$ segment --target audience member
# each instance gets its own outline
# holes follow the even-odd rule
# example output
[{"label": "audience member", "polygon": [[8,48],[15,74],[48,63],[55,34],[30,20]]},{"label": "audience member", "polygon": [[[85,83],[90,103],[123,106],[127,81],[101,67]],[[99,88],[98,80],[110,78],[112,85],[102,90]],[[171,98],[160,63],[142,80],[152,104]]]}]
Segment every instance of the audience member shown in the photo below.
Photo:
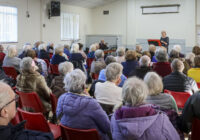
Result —
[{"label": "audience member", "polygon": [[57,65],[63,62],[67,61],[67,60],[63,55],[64,47],[61,45],[59,44],[55,46],[54,50],[54,54],[50,62],[52,64],[57,64]]},{"label": "audience member", "polygon": [[192,50],[192,52],[196,55],[194,56],[200,55],[200,47],[198,46],[194,46]]},{"label": "audience member", "polygon": [[78,43],[79,47],[79,51],[85,60],[87,59],[87,56],[83,50],[83,44],[82,43]]},{"label": "audience member", "polygon": [[119,106],[122,102],[121,94],[122,90],[121,88],[117,86],[121,81],[120,76],[122,75],[122,71],[123,67],[119,63],[113,62],[114,63],[110,63],[106,68],[106,69],[105,73],[107,81],[103,83],[97,82],[95,88],[95,94],[94,92],[95,97],[99,103],[108,105]]},{"label": "audience member", "polygon": [[6,54],[4,53],[4,49],[3,45],[0,44],[0,68],[2,66],[4,58]]},{"label": "audience member", "polygon": [[124,62],[122,62],[123,68],[123,74],[127,77],[128,77],[132,76],[137,66],[138,66],[137,57],[136,51],[129,50],[128,52],[127,50],[125,57],[126,61]]},{"label": "audience member", "polygon": [[194,61],[194,65],[195,67],[188,70],[188,76],[192,78],[198,83],[200,83],[200,55],[196,55],[198,56],[195,56]]},{"label": "audience member", "polygon": [[43,43],[42,41],[39,41],[35,42],[33,49],[36,53],[38,56],[39,48],[38,50],[39,45]]},{"label": "audience member", "polygon": [[99,49],[104,50],[108,49],[108,47],[106,43],[105,44],[104,40],[100,40],[102,41],[99,43]]},{"label": "audience member", "polygon": [[156,46],[152,44],[150,45],[149,46],[149,51],[151,55],[151,61],[153,62],[157,62],[155,58],[155,56]]},{"label": "audience member", "polygon": [[172,73],[163,78],[164,89],[165,89],[178,92],[187,92],[191,94],[191,96],[194,92],[198,91],[198,88],[196,83],[193,79],[189,77],[184,74],[183,73],[184,65],[182,61],[178,59],[174,59],[171,64],[172,72]]},{"label": "audience member", "polygon": [[134,77],[127,80],[124,85],[122,91],[123,102],[123,106],[122,106],[117,109],[112,117],[111,122],[111,127],[113,140],[117,140],[138,139],[161,139],[180,140],[180,138],[175,129],[165,114],[155,109],[152,105],[148,104],[144,104],[144,102],[148,94],[148,88],[145,83],[137,78]]},{"label": "audience member", "polygon": [[45,80],[43,76],[41,76],[37,71],[36,72],[37,68],[35,65],[35,63],[32,58],[28,57],[24,57],[20,63],[20,67],[21,71],[20,76],[19,74],[17,78],[17,82],[16,86],[18,90],[26,93],[35,92],[38,94],[47,112],[48,112],[51,110],[50,97],[51,90],[50,89],[47,85]]},{"label": "audience member", "polygon": [[95,52],[97,47],[96,48],[96,44],[92,44],[90,47],[89,52],[87,56],[89,58],[93,58],[94,60],[95,56]]},{"label": "audience member", "polygon": [[66,44],[64,46],[64,53],[68,56],[66,57],[70,58],[70,54],[71,56],[70,51],[70,46]]},{"label": "audience member", "polygon": [[64,92],[65,94],[64,83],[63,81],[66,74],[71,72],[71,70],[72,72],[74,68],[72,63],[70,62],[63,62],[59,64],[58,69],[58,70],[60,74],[61,75],[57,76],[52,80],[50,88],[51,88],[53,94],[55,94],[58,99]]},{"label": "audience member", "polygon": [[189,64],[190,68],[194,67],[194,62],[195,54],[191,52],[189,53],[187,53],[185,59],[185,61]]},{"label": "audience member", "polygon": [[69,92],[62,95],[61,95],[58,101],[57,110],[57,114],[58,118],[62,118],[61,119],[60,123],[65,126],[72,128],[83,129],[96,129],[99,133],[101,137],[102,140],[109,140],[107,134],[110,130],[110,123],[108,118],[106,114],[101,107],[97,101],[91,97],[86,95],[86,93],[84,93],[86,78],[85,74],[84,74],[81,70],[77,69],[67,74],[64,79],[65,86],[65,90]]},{"label": "audience member", "polygon": [[19,73],[20,67],[20,63],[21,59],[15,56],[17,56],[17,50],[15,45],[11,45],[7,47],[7,54],[4,59],[3,64],[3,66],[12,67],[14,67]]},{"label": "audience member", "polygon": [[29,44],[25,44],[23,47],[23,51],[22,52],[18,57],[21,59],[23,59],[26,55],[27,50],[32,49],[32,46]]},{"label": "audience member", "polygon": [[137,60],[139,60],[142,55],[142,46],[140,44],[136,44],[136,50],[135,48],[136,52]]},{"label": "audience member", "polygon": [[123,62],[125,62],[125,48],[123,47],[119,47],[116,52],[117,54],[116,58],[116,62],[117,62],[121,64]]},{"label": "audience member", "polygon": [[91,68],[90,72],[94,74],[99,74],[100,71],[106,67],[106,65],[104,61],[104,52],[101,50],[99,49],[95,51],[95,59],[92,63],[91,66]]},{"label": "audience member", "polygon": [[155,54],[157,62],[153,64],[153,71],[154,71],[160,75],[162,77],[163,77],[171,73],[172,71],[170,65],[169,61],[168,63],[168,58],[166,50],[162,48],[158,48],[160,49],[157,49]]},{"label": "audience member", "polygon": [[143,51],[142,54],[142,56],[146,55],[147,56],[150,58],[151,58],[151,53],[148,51]]},{"label": "audience member", "polygon": [[0,82],[0,134],[1,140],[12,140],[10,139],[19,140],[53,140],[53,136],[52,133],[45,133],[37,131],[27,130],[24,129],[25,122],[22,122],[14,126],[10,123],[13,118],[15,117],[16,111],[16,102],[17,102],[19,97],[13,91],[7,84]]},{"label": "audience member", "polygon": [[150,70],[151,72],[151,67],[150,66],[151,60],[149,56],[145,55],[141,57],[139,61],[139,67],[137,67],[133,74],[133,76],[135,76],[141,79],[143,79],[147,72],[148,73]]},{"label": "audience member", "polygon": [[149,93],[146,99],[146,103],[155,104],[155,105],[160,107],[161,110],[172,110],[178,113],[178,108],[176,104],[176,102],[172,96],[168,94],[162,93],[163,91],[163,83],[161,78],[157,73],[153,72],[148,72],[144,78],[144,81],[147,85],[149,89]]},{"label": "audience member", "polygon": [[54,43],[50,42],[52,43],[48,43],[47,48],[47,52],[49,53],[53,53],[54,51]]},{"label": "audience member", "polygon": [[50,61],[50,57],[48,52],[47,51],[47,46],[44,44],[40,44],[39,47],[38,58],[43,59],[48,59],[46,60]]},{"label": "audience member", "polygon": [[181,53],[181,46],[179,45],[174,45],[173,48],[173,50],[177,51],[179,53],[179,57],[184,58],[185,56],[185,55]]}]

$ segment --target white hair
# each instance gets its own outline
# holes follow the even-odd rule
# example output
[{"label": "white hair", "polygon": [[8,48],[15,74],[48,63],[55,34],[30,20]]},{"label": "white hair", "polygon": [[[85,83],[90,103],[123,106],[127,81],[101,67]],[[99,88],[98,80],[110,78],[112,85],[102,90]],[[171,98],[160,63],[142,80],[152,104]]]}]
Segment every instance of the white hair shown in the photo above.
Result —
[{"label": "white hair", "polygon": [[140,44],[136,44],[136,50],[137,52],[141,52],[142,50],[142,46]]},{"label": "white hair", "polygon": [[192,62],[194,62],[195,54],[191,52],[189,53],[187,53],[185,59],[190,60]]},{"label": "white hair", "polygon": [[57,54],[59,54],[63,52],[64,50],[64,46],[60,44],[57,44],[54,49],[54,53]]},{"label": "white hair", "polygon": [[163,88],[163,84],[162,79],[157,73],[153,72],[149,72],[145,75],[144,80],[144,81],[147,85],[149,89],[149,95],[156,95],[162,92]]},{"label": "white hair", "polygon": [[27,44],[23,46],[23,51],[28,51],[26,50],[32,49],[32,46],[29,44]]},{"label": "white hair", "polygon": [[22,59],[20,63],[20,69],[23,71],[28,71],[33,70],[33,66],[32,65],[33,59],[30,57],[26,57]]},{"label": "white hair", "polygon": [[164,62],[168,61],[168,56],[166,50],[163,48],[158,48],[155,53],[156,59],[158,62]]},{"label": "white hair", "polygon": [[98,59],[103,58],[104,57],[104,53],[103,50],[99,49],[95,51],[95,58]]},{"label": "white hair", "polygon": [[9,45],[7,48],[7,56],[10,57],[16,57],[17,55],[17,50],[15,45]]},{"label": "white hair", "polygon": [[132,77],[132,78],[127,79],[123,86],[122,91],[123,103],[124,101],[125,105],[129,105],[134,106],[139,105],[143,103],[147,96],[149,91],[147,85],[144,83],[145,82],[136,77]]},{"label": "white hair", "polygon": [[148,67],[150,65],[151,59],[150,60],[149,56],[145,55],[141,57],[139,61],[140,66],[144,66]]},{"label": "white hair", "polygon": [[46,52],[47,48],[46,44],[42,43],[44,44],[40,44],[38,48],[40,50],[45,50]]},{"label": "white hair", "polygon": [[184,65],[182,61],[178,59],[174,59],[171,64],[171,67],[173,71],[183,72],[184,68]]},{"label": "white hair", "polygon": [[92,44],[90,47],[89,51],[92,52],[92,51],[96,51],[96,47],[97,49],[96,44]]},{"label": "white hair", "polygon": [[65,83],[64,89],[65,87],[66,91],[74,93],[78,93],[79,94],[83,92],[85,87],[86,77],[84,73],[79,69],[76,69],[66,75],[64,79],[64,85]]},{"label": "white hair", "polygon": [[156,46],[152,44],[150,44],[149,47],[149,51],[151,52],[155,52],[156,50]]},{"label": "white hair", "polygon": [[181,51],[181,46],[179,45],[174,45],[173,48],[173,50],[176,50],[179,54]]},{"label": "white hair", "polygon": [[119,47],[116,52],[117,52],[117,56],[124,56],[125,54],[125,48],[123,47]]},{"label": "white hair", "polygon": [[1,108],[12,99],[10,99],[11,97],[9,93],[9,91],[13,91],[12,90],[9,85],[8,85],[5,83],[1,81],[0,82],[0,108]]},{"label": "white hair", "polygon": [[116,62],[112,62],[114,63],[110,63],[106,68],[106,72],[105,70],[106,75],[106,79],[109,81],[111,81],[111,82],[116,80],[122,75],[122,71],[123,69],[122,65]]},{"label": "white hair", "polygon": [[65,75],[70,72],[73,71],[74,68],[72,63],[70,62],[63,62],[59,64],[58,69],[60,74]]},{"label": "white hair", "polygon": [[71,53],[78,53],[79,51],[79,45],[77,44],[73,44],[71,48]]}]

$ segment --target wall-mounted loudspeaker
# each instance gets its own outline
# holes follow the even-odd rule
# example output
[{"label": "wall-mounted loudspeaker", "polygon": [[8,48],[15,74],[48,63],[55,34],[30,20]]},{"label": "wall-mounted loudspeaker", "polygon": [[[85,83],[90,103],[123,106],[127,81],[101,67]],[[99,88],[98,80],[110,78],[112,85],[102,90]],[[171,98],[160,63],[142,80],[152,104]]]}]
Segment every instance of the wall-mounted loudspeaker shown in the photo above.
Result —
[{"label": "wall-mounted loudspeaker", "polygon": [[58,1],[51,1],[51,16],[60,16],[60,2]]}]

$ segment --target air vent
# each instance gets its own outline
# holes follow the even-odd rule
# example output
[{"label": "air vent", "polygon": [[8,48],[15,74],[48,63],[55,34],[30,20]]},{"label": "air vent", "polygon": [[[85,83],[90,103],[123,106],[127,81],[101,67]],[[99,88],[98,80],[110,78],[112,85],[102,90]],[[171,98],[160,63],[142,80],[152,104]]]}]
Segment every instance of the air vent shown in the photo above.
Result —
[{"label": "air vent", "polygon": [[103,15],[109,15],[109,10],[104,10],[103,13]]}]

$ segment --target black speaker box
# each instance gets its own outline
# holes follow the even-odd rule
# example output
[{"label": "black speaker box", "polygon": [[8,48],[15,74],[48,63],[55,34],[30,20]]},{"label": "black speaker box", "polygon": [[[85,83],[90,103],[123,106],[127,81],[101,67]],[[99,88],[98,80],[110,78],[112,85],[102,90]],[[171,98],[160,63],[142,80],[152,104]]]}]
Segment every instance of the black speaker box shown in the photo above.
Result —
[{"label": "black speaker box", "polygon": [[51,1],[51,16],[60,16],[60,2],[58,1]]}]

